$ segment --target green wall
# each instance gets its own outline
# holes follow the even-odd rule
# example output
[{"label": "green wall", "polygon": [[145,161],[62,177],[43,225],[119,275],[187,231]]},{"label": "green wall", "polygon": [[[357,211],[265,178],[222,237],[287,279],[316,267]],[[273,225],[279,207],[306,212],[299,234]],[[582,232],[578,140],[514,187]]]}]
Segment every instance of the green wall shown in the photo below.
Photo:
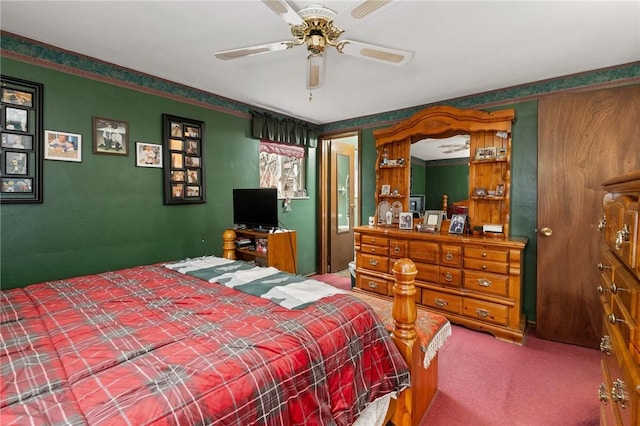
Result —
[{"label": "green wall", "polygon": [[[82,163],[44,160],[43,204],[4,204],[0,206],[0,277],[3,290],[36,282],[105,271],[141,264],[212,254],[221,255],[221,233],[232,224],[232,187],[256,187],[258,183],[258,140],[251,139],[249,119],[8,59],[2,58],[2,74],[44,84],[44,129],[82,134]],[[162,113],[205,121],[205,146],[206,204],[163,206],[162,169],[135,167],[135,141],[161,143]],[[292,212],[280,213],[280,219],[286,227],[297,230],[298,258],[298,273],[307,274],[316,271],[316,149],[310,149],[307,164],[307,185],[309,199],[292,201]],[[129,123],[129,156],[121,157],[92,154],[92,116],[123,120]]]},{"label": "green wall", "polygon": [[469,174],[468,159],[462,164],[453,164],[443,161],[441,162],[435,161],[427,163],[426,172],[426,195],[425,200],[426,210],[440,210],[442,207],[442,196],[446,194],[448,197],[448,203],[450,206],[453,202],[468,199],[468,190]]}]

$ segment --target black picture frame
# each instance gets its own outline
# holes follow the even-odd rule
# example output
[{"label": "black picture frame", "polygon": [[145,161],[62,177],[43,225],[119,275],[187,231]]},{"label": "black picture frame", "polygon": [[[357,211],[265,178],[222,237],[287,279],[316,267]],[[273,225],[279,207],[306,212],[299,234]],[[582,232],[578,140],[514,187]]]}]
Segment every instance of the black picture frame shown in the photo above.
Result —
[{"label": "black picture frame", "polygon": [[102,155],[129,156],[129,126],[127,121],[113,119],[100,117],[92,117],[93,143],[93,153]]},{"label": "black picture frame", "polygon": [[[43,114],[43,101],[44,85],[39,83],[1,74],[0,79],[1,94],[0,99],[0,203],[4,204],[33,203],[43,203],[43,151],[44,137]],[[14,165],[14,159],[19,163]]]},{"label": "black picture frame", "polygon": [[203,121],[166,114],[162,114],[163,152],[164,163],[163,196],[165,205],[183,204],[201,204],[206,202],[205,182],[204,145],[205,126]]}]

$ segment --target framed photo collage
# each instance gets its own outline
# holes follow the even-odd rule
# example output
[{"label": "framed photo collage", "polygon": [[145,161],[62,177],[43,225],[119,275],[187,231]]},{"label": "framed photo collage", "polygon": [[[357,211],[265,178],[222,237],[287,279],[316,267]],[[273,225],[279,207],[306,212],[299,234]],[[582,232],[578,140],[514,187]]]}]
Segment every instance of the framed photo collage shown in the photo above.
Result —
[{"label": "framed photo collage", "polygon": [[204,122],[181,117],[163,114],[164,176],[164,204],[192,204],[205,202],[203,141],[204,135]]},{"label": "framed photo collage", "polygon": [[42,147],[43,122],[42,115],[42,98],[43,88],[41,84],[2,75],[0,86],[1,93],[0,102],[0,203],[42,203],[42,172],[43,168]]}]

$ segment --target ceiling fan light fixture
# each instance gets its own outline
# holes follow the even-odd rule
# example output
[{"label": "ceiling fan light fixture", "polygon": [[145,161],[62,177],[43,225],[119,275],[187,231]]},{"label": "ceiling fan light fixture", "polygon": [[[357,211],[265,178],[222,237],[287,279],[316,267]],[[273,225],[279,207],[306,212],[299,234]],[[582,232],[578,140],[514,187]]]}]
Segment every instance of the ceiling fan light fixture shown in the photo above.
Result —
[{"label": "ceiling fan light fixture", "polygon": [[322,86],[324,82],[324,59],[325,59],[323,54],[311,54],[308,56],[307,73],[307,89],[312,90],[316,89]]},{"label": "ceiling fan light fixture", "polygon": [[323,34],[314,34],[313,35],[309,35],[306,39],[307,48],[309,52],[313,55],[319,55],[323,53],[326,44],[326,40]]}]

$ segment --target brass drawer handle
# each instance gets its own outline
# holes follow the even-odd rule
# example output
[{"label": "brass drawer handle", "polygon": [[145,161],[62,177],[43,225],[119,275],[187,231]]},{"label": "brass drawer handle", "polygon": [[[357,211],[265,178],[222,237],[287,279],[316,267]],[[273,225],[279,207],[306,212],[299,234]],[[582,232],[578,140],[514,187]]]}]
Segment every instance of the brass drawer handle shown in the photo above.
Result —
[{"label": "brass drawer handle", "polygon": [[479,285],[483,287],[490,287],[492,284],[493,283],[489,280],[485,278],[482,278],[477,280]]},{"label": "brass drawer handle", "polygon": [[598,391],[599,400],[605,405],[609,402],[609,397],[605,383],[601,383],[599,386]]},{"label": "brass drawer handle", "polygon": [[454,256],[451,252],[447,252],[446,256],[445,257],[446,260],[450,261],[454,259]]},{"label": "brass drawer handle", "polygon": [[602,285],[598,285],[596,289],[599,294],[603,294],[607,292],[608,290],[605,289]]},{"label": "brass drawer handle", "polygon": [[450,282],[453,280],[453,275],[449,272],[448,271],[445,275],[445,281]]},{"label": "brass drawer handle", "polygon": [[435,298],[437,299],[434,299],[435,304],[440,307],[444,307],[448,305],[448,303],[444,300],[439,298]]},{"label": "brass drawer handle", "polygon": [[401,250],[399,246],[397,244],[394,248],[394,251],[397,253],[399,253]]},{"label": "brass drawer handle", "polygon": [[607,214],[603,213],[602,218],[598,221],[598,225],[597,226],[599,231],[601,231],[605,229],[606,227],[606,215]]},{"label": "brass drawer handle", "polygon": [[614,313],[610,313],[607,318],[610,323],[615,325],[618,322],[626,323],[624,319],[620,319],[616,317]]},{"label": "brass drawer handle", "polygon": [[483,264],[481,268],[482,270],[486,270],[487,269],[487,265],[485,264]]},{"label": "brass drawer handle", "polygon": [[483,252],[482,255],[483,258],[487,257],[487,253],[485,252]]},{"label": "brass drawer handle", "polygon": [[603,263],[599,263],[598,262],[597,267],[600,271],[603,271],[605,269],[611,269],[612,267],[608,265],[604,265]]},{"label": "brass drawer handle", "polygon": [[486,309],[478,308],[476,310],[477,315],[483,318],[487,318],[490,314],[490,311]]},{"label": "brass drawer handle", "polygon": [[611,390],[611,397],[613,401],[619,403],[621,408],[625,409],[626,402],[629,398],[626,388],[626,384],[622,379],[618,378],[613,382],[613,386]]},{"label": "brass drawer handle", "polygon": [[370,265],[374,266],[378,266],[379,262],[375,259],[370,259],[369,262]]},{"label": "brass drawer handle", "polygon": [[629,236],[630,232],[629,229],[628,224],[624,224],[622,229],[616,232],[615,246],[616,250],[620,251],[624,242],[628,242],[629,240]]},{"label": "brass drawer handle", "polygon": [[618,287],[614,281],[610,286],[610,290],[612,294],[616,294],[620,291],[628,291],[627,289]]},{"label": "brass drawer handle", "polygon": [[379,286],[378,285],[377,283],[373,281],[369,281],[368,284],[369,287],[375,289]]},{"label": "brass drawer handle", "polygon": [[605,335],[601,338],[600,347],[600,351],[606,354],[607,355],[611,355],[612,347],[610,337],[611,336]]}]

